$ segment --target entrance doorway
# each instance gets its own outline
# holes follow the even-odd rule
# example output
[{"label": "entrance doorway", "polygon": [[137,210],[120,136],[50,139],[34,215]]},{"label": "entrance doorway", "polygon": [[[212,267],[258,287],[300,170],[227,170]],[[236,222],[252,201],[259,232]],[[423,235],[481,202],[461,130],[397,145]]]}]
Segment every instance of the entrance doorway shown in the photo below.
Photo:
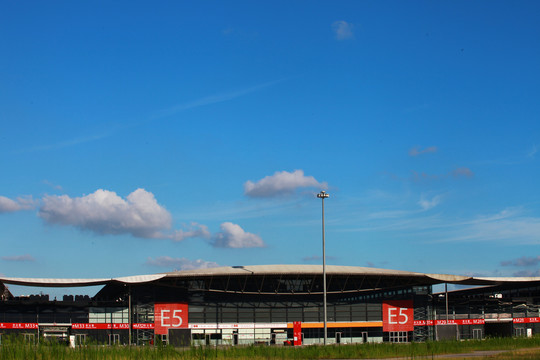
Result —
[{"label": "entrance doorway", "polygon": [[120,342],[120,335],[118,334],[109,334],[109,345],[113,345],[121,343]]},{"label": "entrance doorway", "polygon": [[485,337],[509,337],[513,336],[513,322],[497,322],[491,323],[485,322]]},{"label": "entrance doorway", "polygon": [[367,343],[368,339],[368,332],[363,332],[361,333],[362,337],[362,343]]}]

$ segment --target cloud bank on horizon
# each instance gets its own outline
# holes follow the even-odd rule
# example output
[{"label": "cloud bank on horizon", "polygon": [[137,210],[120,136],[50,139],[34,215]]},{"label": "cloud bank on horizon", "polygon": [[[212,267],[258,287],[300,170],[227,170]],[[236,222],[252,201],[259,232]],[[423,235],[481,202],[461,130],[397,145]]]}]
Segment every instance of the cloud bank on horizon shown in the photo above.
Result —
[{"label": "cloud bank on horizon", "polygon": [[[12,212],[33,210],[38,206],[38,216],[48,224],[72,227],[99,235],[122,235],[127,234],[137,238],[150,239],[164,239],[181,242],[191,238],[199,238],[215,248],[241,249],[246,248],[263,248],[267,245],[260,235],[247,232],[239,225],[229,221],[221,223],[219,231],[213,234],[206,225],[195,222],[190,223],[182,229],[172,230],[172,217],[169,211],[160,204],[152,193],[140,188],[127,195],[125,199],[112,191],[98,189],[93,193],[79,197],[71,197],[67,195],[46,195],[39,201],[30,196],[20,197],[14,200],[1,196],[0,203],[3,212]],[[511,209],[495,215],[480,218],[463,224],[460,228],[465,229],[467,235],[462,235],[458,230],[448,231],[446,237],[441,238],[435,242],[485,241],[486,238],[503,240],[517,237],[534,241],[538,220],[519,217],[519,209]],[[247,197],[265,199],[287,196],[294,196],[299,190],[314,188],[328,188],[328,184],[317,180],[312,176],[306,176],[303,170],[278,171],[257,181],[248,181],[244,183],[244,193]],[[201,260],[191,261],[185,258],[162,257],[147,258],[146,265],[161,267],[173,267],[179,269],[189,269],[219,266],[215,262]],[[444,195],[421,194],[418,204],[423,211],[428,211],[440,205]],[[454,177],[472,177],[473,173],[469,168],[460,167],[444,175],[431,177],[431,179],[440,179]],[[37,259],[28,254],[23,255],[5,256],[1,260],[15,262],[32,262]],[[524,258],[509,262],[503,262],[502,266],[517,266],[530,265],[537,262],[536,257],[528,260]],[[399,212],[393,215],[372,214],[366,218],[380,219],[403,218],[406,212]],[[319,258],[318,254],[302,258],[302,261],[315,261]],[[532,274],[531,270],[523,270],[515,274]],[[429,227],[429,221],[425,221],[421,227]],[[428,153],[433,151],[422,150],[417,153]],[[414,177],[429,178],[425,174]],[[328,259],[336,259],[332,255]],[[444,225],[438,223],[435,227]]]},{"label": "cloud bank on horizon", "polygon": [[[12,212],[35,209],[40,202],[37,215],[48,224],[72,227],[99,235],[130,235],[137,238],[150,239],[166,239],[179,242],[192,238],[205,239],[212,247],[237,249],[246,248],[263,248],[267,246],[261,236],[246,231],[239,225],[232,222],[223,222],[220,226],[220,231],[212,234],[207,225],[191,222],[185,229],[171,230],[173,220],[169,211],[160,204],[151,192],[140,188],[127,195],[125,199],[119,196],[116,192],[100,189],[90,194],[79,197],[71,197],[67,195],[45,195],[39,202],[31,197],[21,197],[14,200],[0,196],[0,212]],[[291,196],[299,189],[312,188],[328,188],[327,183],[318,181],[312,176],[306,176],[302,170],[294,170],[293,172],[279,171],[256,182],[248,181],[244,184],[245,195],[254,198],[265,198]],[[151,260],[147,260],[147,264],[155,266],[173,266],[183,269],[197,267],[214,266],[215,262],[205,262],[201,260],[191,263],[186,259],[175,259],[168,257],[161,257]],[[9,257],[3,257],[4,261],[35,261],[29,254]]]},{"label": "cloud bank on horizon", "polygon": [[537,268],[540,263],[540,255],[537,256],[524,256],[516,259],[506,260],[501,262],[501,266],[506,267],[512,267],[520,270],[514,271],[513,275],[520,277],[540,277],[540,269]]},{"label": "cloud bank on horizon", "polygon": [[33,262],[37,260],[32,256],[28,254],[23,254],[25,255],[6,256],[2,256],[1,259],[5,261],[14,262]]},{"label": "cloud bank on horizon", "polygon": [[[98,189],[93,193],[79,197],[71,197],[67,195],[46,195],[39,201],[30,196],[20,197],[13,200],[0,195],[0,212],[12,212],[33,210],[38,208],[38,216],[48,224],[72,227],[99,235],[122,235],[127,234],[137,238],[150,239],[164,239],[181,242],[191,238],[199,238],[215,248],[241,249],[246,248],[264,248],[268,246],[260,235],[247,232],[240,225],[227,221],[220,224],[220,231],[213,234],[206,225],[195,222],[190,223],[182,229],[172,230],[172,217],[169,211],[159,204],[153,193],[140,188],[123,198],[113,191]],[[448,226],[455,230],[447,231],[447,236],[435,241],[442,242],[484,241],[488,238],[502,240],[514,238],[528,239],[533,242],[538,229],[538,221],[534,219],[520,218],[518,209],[512,209],[492,216],[484,217],[463,224],[459,227],[438,223],[434,226]],[[291,171],[278,171],[257,181],[248,180],[244,184],[244,195],[250,198],[269,199],[277,197],[290,197],[305,189],[328,189],[328,184],[305,174],[302,169]],[[146,265],[157,267],[185,270],[220,266],[216,262],[166,256],[147,258]],[[449,178],[470,178],[475,174],[467,167],[459,167],[443,175],[415,174],[412,180],[417,183],[421,179],[439,180]],[[538,263],[538,258],[524,258],[503,262],[501,266],[528,267],[513,273],[517,276],[533,276],[538,273],[529,268]],[[428,211],[440,205],[444,196],[439,194],[422,193],[418,204],[423,211]],[[5,256],[1,260],[12,262],[35,262],[35,258],[28,254],[23,255]],[[417,147],[409,151],[409,155],[414,157],[438,151],[434,146],[421,150]],[[375,214],[368,216],[374,219],[391,218],[396,217],[402,219],[406,212],[399,212],[390,216],[383,216]],[[320,258],[317,254],[301,258],[305,262],[317,262]],[[423,221],[422,227],[429,229],[429,221]],[[457,228],[465,229],[465,235],[456,230]],[[330,255],[328,259],[337,259]]]}]

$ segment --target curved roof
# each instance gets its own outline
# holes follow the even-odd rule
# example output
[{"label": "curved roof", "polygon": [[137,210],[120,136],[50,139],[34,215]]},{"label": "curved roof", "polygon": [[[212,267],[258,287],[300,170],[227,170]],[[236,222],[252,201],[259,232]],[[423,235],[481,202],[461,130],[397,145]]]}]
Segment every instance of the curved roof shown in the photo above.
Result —
[{"label": "curved roof", "polygon": [[[118,283],[123,284],[137,284],[150,283],[165,278],[186,278],[232,276],[239,276],[252,275],[256,276],[275,275],[317,275],[322,274],[322,265],[256,265],[252,266],[232,266],[179,271],[150,275],[145,275],[111,278],[79,279],[59,279],[0,277],[1,283],[28,286],[51,287],[72,287],[102,285]],[[327,265],[326,270],[327,275],[375,276],[384,277],[401,277],[413,280],[416,279],[423,283],[433,284],[448,283],[468,285],[493,285],[506,283],[527,282],[540,282],[540,277],[474,277],[444,274],[434,274],[364,267]]]},{"label": "curved roof", "polygon": [[[221,267],[198,269],[191,270],[177,271],[166,273],[168,277],[186,277],[209,276],[224,276],[245,275],[250,272],[253,275],[317,275],[322,274],[323,270],[322,265],[254,265],[252,266],[239,266]],[[423,276],[423,274],[414,272],[364,267],[346,266],[326,265],[326,271],[327,275],[378,275],[401,276]]]},{"label": "curved roof", "polygon": [[[492,285],[505,283],[526,282],[535,282],[540,281],[540,277],[477,277],[446,274],[435,274],[376,268],[366,267],[346,266],[326,265],[326,271],[327,275],[347,275],[370,276],[385,276],[414,278],[426,280],[433,284],[448,283],[470,285]],[[246,275],[247,272],[256,275],[318,275],[322,273],[322,265],[256,265],[252,266],[243,266],[221,267],[210,268],[171,272],[167,273],[167,277],[179,277],[186,278],[190,277]]]},{"label": "curved roof", "polygon": [[0,282],[8,284],[27,286],[50,287],[79,287],[86,286],[105,285],[111,283],[117,283],[134,284],[151,282],[166,277],[166,274],[158,274],[154,275],[147,275],[111,278],[81,279],[67,279],[59,278],[61,279],[45,278],[27,278],[5,277],[0,277]]}]

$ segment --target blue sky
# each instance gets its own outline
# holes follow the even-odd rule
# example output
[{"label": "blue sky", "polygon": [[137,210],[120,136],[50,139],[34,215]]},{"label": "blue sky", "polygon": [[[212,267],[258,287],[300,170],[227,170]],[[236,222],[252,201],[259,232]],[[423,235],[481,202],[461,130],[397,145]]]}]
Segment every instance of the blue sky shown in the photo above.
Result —
[{"label": "blue sky", "polygon": [[378,267],[422,272],[497,276],[540,275],[540,195],[537,187],[540,173],[540,4],[535,1],[432,1],[254,2],[250,1],[160,2],[2,2],[0,12],[0,274],[18,277],[115,277],[212,266],[272,264],[321,264],[321,201],[314,196],[323,189],[331,194],[325,202],[328,264]]}]

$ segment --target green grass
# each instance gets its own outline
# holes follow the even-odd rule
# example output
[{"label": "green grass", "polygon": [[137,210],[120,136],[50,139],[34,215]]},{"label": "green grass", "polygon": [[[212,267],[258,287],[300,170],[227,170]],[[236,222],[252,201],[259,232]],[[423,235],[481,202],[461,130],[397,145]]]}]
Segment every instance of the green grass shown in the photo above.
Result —
[{"label": "green grass", "polygon": [[[112,346],[112,347],[94,344],[71,349],[64,345],[42,342],[38,345],[32,345],[25,343],[23,339],[16,337],[2,337],[3,342],[0,348],[0,359],[5,360],[37,359],[42,360],[71,360],[116,359],[120,360],[135,359],[181,359],[190,360],[223,359],[253,360],[274,359],[349,359],[398,357],[411,358],[441,354],[451,354],[466,353],[482,350],[511,350],[540,348],[540,337],[526,338],[497,338],[481,340],[428,342],[422,343],[396,344],[366,344],[348,345],[288,347],[274,346],[205,347],[175,348],[168,346],[142,347]],[[498,358],[503,359],[518,358],[529,359],[538,358],[540,350],[520,350],[524,353],[523,357],[517,357],[516,353],[508,357],[502,354]]]}]

